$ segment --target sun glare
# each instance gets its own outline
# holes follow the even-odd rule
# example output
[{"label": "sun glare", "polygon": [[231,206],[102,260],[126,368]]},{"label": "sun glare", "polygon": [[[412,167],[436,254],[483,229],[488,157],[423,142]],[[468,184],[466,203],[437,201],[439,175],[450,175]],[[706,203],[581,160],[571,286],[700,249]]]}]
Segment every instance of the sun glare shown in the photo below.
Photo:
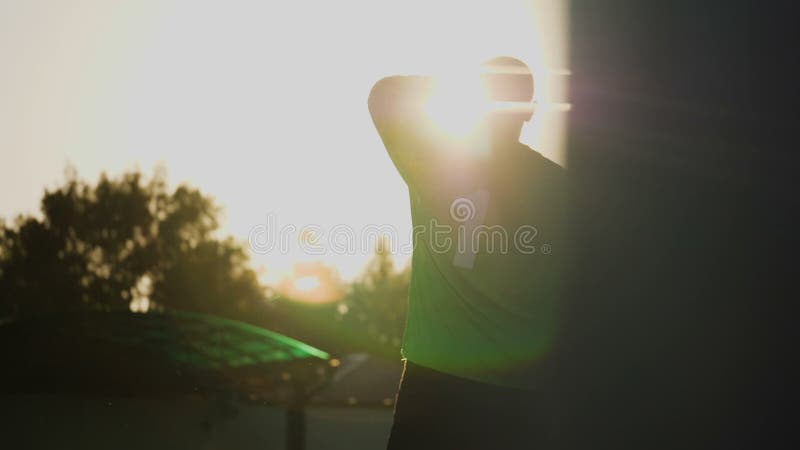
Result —
[{"label": "sun glare", "polygon": [[305,276],[296,279],[294,283],[294,287],[299,291],[306,292],[319,288],[320,284],[319,278],[315,276]]},{"label": "sun glare", "polygon": [[425,109],[436,126],[453,138],[464,139],[474,132],[482,117],[489,112],[490,105],[485,85],[481,82],[480,74],[476,71],[461,72],[438,76],[434,88],[426,102]]},{"label": "sun glare", "polygon": [[461,68],[444,75],[436,76],[434,86],[425,102],[424,108],[431,126],[452,144],[454,150],[484,157],[489,151],[488,137],[483,126],[483,120],[489,113],[500,112],[529,111],[534,108],[534,102],[496,101],[490,99],[489,90],[483,77],[486,69],[467,69]]}]

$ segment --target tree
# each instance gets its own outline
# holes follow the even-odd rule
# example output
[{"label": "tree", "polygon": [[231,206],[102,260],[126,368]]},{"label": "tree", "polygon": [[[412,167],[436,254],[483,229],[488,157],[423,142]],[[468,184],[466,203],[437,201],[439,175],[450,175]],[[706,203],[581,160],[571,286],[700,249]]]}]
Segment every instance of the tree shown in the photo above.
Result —
[{"label": "tree", "polygon": [[375,254],[360,277],[352,283],[345,298],[336,307],[337,318],[341,325],[341,335],[349,340],[349,351],[360,351],[395,358],[399,356],[406,319],[408,288],[410,280],[410,266],[400,270],[396,269],[387,241],[380,240],[376,242]]},{"label": "tree", "polygon": [[[345,286],[342,298],[338,301],[317,303],[310,301],[307,292],[305,297],[296,297],[291,289],[278,290],[269,303],[269,327],[277,331],[286,333],[336,354],[363,352],[394,359],[399,357],[406,317],[408,287],[410,279],[410,266],[399,271],[395,266],[389,248],[383,241],[377,241],[375,253],[362,274],[355,280]],[[333,268],[316,265],[313,272],[318,276]]]},{"label": "tree", "polygon": [[319,280],[319,288],[325,295],[307,291],[301,294],[311,297],[292,299],[297,291],[276,289],[277,296],[268,301],[265,288],[249,265],[247,249],[229,237],[217,238],[219,209],[210,198],[198,190],[184,185],[168,190],[164,175],[158,173],[146,182],[139,172],[129,172],[113,179],[103,174],[96,184],[89,184],[72,173],[58,189],[45,192],[41,204],[41,217],[20,216],[10,226],[0,220],[0,319],[64,310],[131,310],[140,312],[165,309],[201,312],[241,320],[288,334],[335,353],[366,352],[392,357],[398,357],[405,320],[410,269],[396,270],[386,242],[377,242],[375,255],[360,278],[347,285],[340,282],[334,268],[312,263],[306,269]]},{"label": "tree", "polygon": [[266,297],[254,272],[247,265],[248,257],[243,247],[230,238],[220,239],[215,238],[220,210],[211,199],[198,190],[183,184],[170,193],[163,174],[157,174],[146,184],[139,172],[128,172],[113,180],[103,173],[95,186],[82,181],[73,172],[59,189],[45,192],[41,205],[42,218],[18,217],[12,227],[0,222],[0,316],[16,316],[58,310],[91,309],[132,309],[143,311],[154,308],[183,309],[248,319],[248,313]]}]

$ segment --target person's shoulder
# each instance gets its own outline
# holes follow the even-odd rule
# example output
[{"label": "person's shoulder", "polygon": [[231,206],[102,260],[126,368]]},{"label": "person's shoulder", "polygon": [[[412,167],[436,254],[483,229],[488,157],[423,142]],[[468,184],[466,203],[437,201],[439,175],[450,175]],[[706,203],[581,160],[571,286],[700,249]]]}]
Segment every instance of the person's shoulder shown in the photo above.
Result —
[{"label": "person's shoulder", "polygon": [[564,174],[566,173],[566,168],[560,165],[524,143],[519,143],[521,153],[524,157],[527,163],[533,165],[538,169],[545,171]]}]

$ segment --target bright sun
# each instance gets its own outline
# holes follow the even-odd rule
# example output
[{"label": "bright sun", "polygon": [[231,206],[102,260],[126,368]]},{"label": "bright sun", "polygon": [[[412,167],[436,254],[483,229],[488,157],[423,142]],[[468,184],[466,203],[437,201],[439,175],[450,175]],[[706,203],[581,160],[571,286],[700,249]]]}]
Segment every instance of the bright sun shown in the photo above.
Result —
[{"label": "bright sun", "polygon": [[465,138],[473,131],[480,120],[489,110],[490,104],[487,97],[486,88],[481,81],[479,71],[466,69],[438,76],[436,85],[426,102],[425,109],[433,122],[451,137],[456,138]]}]

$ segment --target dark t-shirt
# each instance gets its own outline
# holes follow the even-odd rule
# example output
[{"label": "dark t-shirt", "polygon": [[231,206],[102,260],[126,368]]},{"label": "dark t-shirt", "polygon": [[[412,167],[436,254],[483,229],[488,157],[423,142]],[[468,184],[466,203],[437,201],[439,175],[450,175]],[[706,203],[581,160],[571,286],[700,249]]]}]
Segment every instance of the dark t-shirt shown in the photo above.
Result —
[{"label": "dark t-shirt", "polygon": [[415,240],[407,322],[403,345],[403,355],[413,363],[468,379],[515,387],[535,388],[555,331],[556,308],[561,291],[562,269],[568,254],[565,239],[566,215],[564,197],[566,189],[564,169],[519,142],[485,152],[481,140],[455,141],[439,132],[422,107],[424,98],[431,88],[431,79],[419,77],[394,77],[379,81],[370,98],[370,111],[386,148],[409,189]]}]

